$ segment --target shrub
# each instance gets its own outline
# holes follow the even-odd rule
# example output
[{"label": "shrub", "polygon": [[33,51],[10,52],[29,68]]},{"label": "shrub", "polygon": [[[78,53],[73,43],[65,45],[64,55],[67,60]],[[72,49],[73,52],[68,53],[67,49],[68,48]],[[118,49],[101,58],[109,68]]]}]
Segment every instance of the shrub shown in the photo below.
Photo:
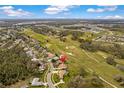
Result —
[{"label": "shrub", "polygon": [[79,75],[83,77],[87,76],[88,73],[87,73],[85,69],[81,67],[79,71]]},{"label": "shrub", "polygon": [[91,82],[93,86],[93,87],[97,88],[100,87],[104,87],[103,83],[101,79],[98,78],[100,77],[94,76],[91,78]]},{"label": "shrub", "polygon": [[117,64],[119,65],[116,66],[119,70],[124,71],[124,66],[122,65]]},{"label": "shrub", "polygon": [[122,75],[116,75],[113,77],[115,81],[120,82],[124,81],[124,76]]},{"label": "shrub", "polygon": [[66,38],[64,37],[60,37],[60,41],[65,42],[66,40]]},{"label": "shrub", "polygon": [[117,63],[115,61],[113,57],[107,57],[106,60],[107,63],[111,65],[116,66]]},{"label": "shrub", "polygon": [[68,83],[68,87],[73,88],[99,88],[104,87],[103,83],[99,78],[94,76],[90,78],[83,78],[83,77],[79,75],[75,77]]},{"label": "shrub", "polygon": [[124,81],[120,82],[120,85],[123,86],[124,86]]}]

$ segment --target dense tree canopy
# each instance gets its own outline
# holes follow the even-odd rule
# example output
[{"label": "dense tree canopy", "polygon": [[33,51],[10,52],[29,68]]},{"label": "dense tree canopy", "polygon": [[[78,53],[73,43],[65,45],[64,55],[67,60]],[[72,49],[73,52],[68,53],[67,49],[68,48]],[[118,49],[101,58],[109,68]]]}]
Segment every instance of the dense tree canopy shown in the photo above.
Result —
[{"label": "dense tree canopy", "polygon": [[80,48],[90,51],[94,52],[95,51],[102,51],[113,55],[119,58],[124,59],[124,47],[118,44],[106,44],[106,45],[103,43],[88,41],[84,41],[86,42],[82,42],[80,45]]},{"label": "dense tree canopy", "polygon": [[68,83],[68,87],[73,88],[93,88],[91,87],[97,88],[104,87],[103,83],[98,77],[94,76],[90,78],[83,78],[83,77],[79,75],[75,77]]},{"label": "dense tree canopy", "polygon": [[31,75],[37,74],[37,67],[36,63],[31,62],[30,58],[28,57],[27,56],[23,50],[22,48],[15,46],[17,47],[15,47],[11,49],[4,49],[6,50],[0,49],[0,85],[5,86],[7,86],[15,83],[16,82],[20,81],[18,80],[23,80],[27,78],[29,76],[33,76]]}]

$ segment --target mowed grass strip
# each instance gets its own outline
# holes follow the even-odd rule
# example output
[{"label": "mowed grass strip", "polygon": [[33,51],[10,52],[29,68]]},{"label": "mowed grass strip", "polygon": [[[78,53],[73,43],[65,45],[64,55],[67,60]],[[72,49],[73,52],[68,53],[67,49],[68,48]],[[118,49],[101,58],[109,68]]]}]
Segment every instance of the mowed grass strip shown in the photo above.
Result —
[{"label": "mowed grass strip", "polygon": [[39,34],[35,32],[30,29],[25,29],[24,32],[24,34],[28,35],[30,37],[39,41],[40,43],[41,41],[41,45],[44,46],[46,43],[47,37],[45,35]]},{"label": "mowed grass strip", "polygon": [[[110,83],[118,87],[121,87],[117,82],[113,80],[113,77],[118,74],[124,75],[124,73],[119,70],[116,68],[106,63],[104,58],[100,55],[97,52],[96,54],[91,52],[85,51],[86,52],[92,57],[96,59],[96,60],[92,60],[94,59],[89,58],[82,50],[82,49],[79,48],[79,42],[71,40],[71,36],[67,36],[67,38],[66,42],[62,42],[58,39],[54,38],[54,36],[49,36],[49,38],[46,36],[36,33],[32,31],[26,31],[25,34],[41,42],[42,43],[45,42],[44,45],[45,44],[50,44],[49,49],[55,53],[61,54],[61,52],[66,52],[64,53],[68,52],[74,54],[71,56],[72,55],[68,55],[68,66],[69,72],[70,72],[72,76],[77,74],[79,70],[79,68],[84,67],[88,69],[90,68],[91,69],[100,76],[106,80]],[[69,46],[73,47],[72,46],[75,48],[71,49],[66,49],[66,47],[71,47]],[[46,42],[44,41],[47,39],[49,39],[49,42]],[[108,86],[105,87],[113,87],[108,85]],[[97,60],[100,62],[96,62],[96,61]]]}]

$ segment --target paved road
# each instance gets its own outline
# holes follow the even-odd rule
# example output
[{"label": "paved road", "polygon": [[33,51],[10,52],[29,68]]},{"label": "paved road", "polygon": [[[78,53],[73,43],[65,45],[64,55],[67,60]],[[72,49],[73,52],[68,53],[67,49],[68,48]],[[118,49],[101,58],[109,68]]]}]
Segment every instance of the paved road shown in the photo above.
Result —
[{"label": "paved road", "polygon": [[55,88],[55,87],[51,79],[52,79],[52,72],[54,68],[52,63],[50,61],[49,66],[50,64],[50,69],[47,75],[47,81],[49,88]]},{"label": "paved road", "polygon": [[101,77],[99,77],[101,80],[110,85],[114,88],[118,88],[116,86],[110,83]]},{"label": "paved road", "polygon": [[[84,50],[82,50],[87,56],[98,63],[100,63],[98,60],[92,57]],[[118,88],[116,86],[107,81],[101,77],[100,78],[100,79],[111,86],[115,88]],[[90,69],[88,69],[92,71],[94,70]]]}]

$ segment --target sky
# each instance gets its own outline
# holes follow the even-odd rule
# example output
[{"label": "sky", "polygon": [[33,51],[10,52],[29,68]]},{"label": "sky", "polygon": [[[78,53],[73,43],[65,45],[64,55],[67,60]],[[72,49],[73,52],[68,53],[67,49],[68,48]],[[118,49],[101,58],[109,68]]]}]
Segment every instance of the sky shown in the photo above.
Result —
[{"label": "sky", "polygon": [[46,19],[50,18],[51,20],[51,18],[55,19],[59,18],[57,19],[66,19],[70,18],[70,19],[74,18],[85,19],[124,19],[124,5],[113,6],[99,5],[66,5],[62,6],[56,5],[0,5],[0,19]]}]

